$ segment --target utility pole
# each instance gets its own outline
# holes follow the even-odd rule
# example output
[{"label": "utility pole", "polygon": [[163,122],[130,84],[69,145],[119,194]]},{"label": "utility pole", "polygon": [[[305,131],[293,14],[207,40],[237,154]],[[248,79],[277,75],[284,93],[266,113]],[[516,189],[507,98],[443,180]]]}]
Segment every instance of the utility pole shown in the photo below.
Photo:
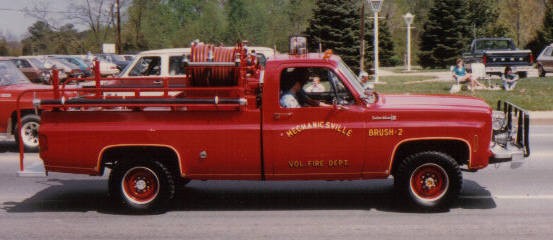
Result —
[{"label": "utility pole", "polygon": [[362,1],[362,6],[360,12],[360,18],[361,16],[360,23],[360,68],[360,72],[363,71],[364,71],[365,45],[365,37],[364,39],[365,33],[365,1]]},{"label": "utility pole", "polygon": [[121,54],[121,32],[120,23],[121,25],[120,18],[120,4],[119,0],[116,0],[115,6],[116,16],[116,52],[117,54]]}]

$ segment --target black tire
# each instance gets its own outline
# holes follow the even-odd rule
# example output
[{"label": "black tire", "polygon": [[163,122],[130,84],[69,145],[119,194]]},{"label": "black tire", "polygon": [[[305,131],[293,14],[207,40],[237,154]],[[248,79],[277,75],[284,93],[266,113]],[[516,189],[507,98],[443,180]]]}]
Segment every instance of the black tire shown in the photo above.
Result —
[{"label": "black tire", "polygon": [[457,199],[462,185],[462,174],[456,161],[450,156],[441,152],[429,151],[414,154],[407,157],[401,162],[396,171],[394,185],[401,201],[405,201],[410,205],[418,209],[431,211],[444,209],[448,208],[453,200]]},{"label": "black tire", "polygon": [[[34,114],[27,114],[21,118],[21,129],[19,130],[17,126],[14,130],[14,134],[17,145],[23,144],[25,151],[30,152],[39,152],[39,143],[38,130],[40,126],[40,120],[41,120],[39,116]],[[19,138],[20,134],[22,137],[22,144]]]},{"label": "black tire", "polygon": [[544,68],[542,67],[544,66],[539,66],[538,69],[538,73],[539,77],[544,77],[546,76],[546,72]]},{"label": "black tire", "polygon": [[115,165],[111,172],[109,179],[109,188],[110,196],[120,205],[131,211],[138,212],[145,212],[162,211],[166,209],[170,201],[174,196],[175,190],[175,186],[172,174],[169,171],[162,163],[155,161],[138,160],[136,161],[121,161]]},{"label": "black tire", "polygon": [[528,74],[528,72],[518,72],[519,78],[523,79],[521,78],[527,78]]}]

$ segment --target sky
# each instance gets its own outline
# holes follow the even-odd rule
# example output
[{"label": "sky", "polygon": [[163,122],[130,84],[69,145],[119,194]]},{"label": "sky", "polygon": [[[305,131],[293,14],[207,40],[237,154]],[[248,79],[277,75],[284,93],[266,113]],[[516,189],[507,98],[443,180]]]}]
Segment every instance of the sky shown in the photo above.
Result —
[{"label": "sky", "polygon": [[[28,27],[38,20],[32,17],[28,16],[23,12],[21,10],[27,7],[31,9],[38,4],[46,4],[45,10],[50,11],[67,11],[67,8],[70,3],[76,3],[83,0],[0,0],[0,35],[5,37],[9,40],[19,40],[25,37]],[[55,15],[60,13],[49,13]]]}]

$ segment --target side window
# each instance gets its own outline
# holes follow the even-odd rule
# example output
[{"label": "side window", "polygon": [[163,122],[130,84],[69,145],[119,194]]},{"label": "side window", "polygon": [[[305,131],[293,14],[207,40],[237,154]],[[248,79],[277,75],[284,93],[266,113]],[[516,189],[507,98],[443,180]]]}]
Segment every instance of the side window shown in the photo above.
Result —
[{"label": "side window", "polygon": [[136,64],[131,70],[129,74],[129,76],[155,76],[160,75],[161,65],[161,58],[159,57],[142,57],[142,58],[138,60]]},{"label": "side window", "polygon": [[313,107],[336,104],[346,105],[354,103],[352,95],[335,73],[331,69],[325,68],[287,68],[282,71],[281,75],[280,94],[280,103],[281,107],[286,108]]},{"label": "side window", "polygon": [[552,47],[548,47],[545,51],[544,55],[547,56],[552,56],[553,50],[553,48]]},{"label": "side window", "polygon": [[28,61],[22,59],[18,59],[19,63],[18,65],[19,65],[23,68],[30,68],[32,67]]},{"label": "side window", "polygon": [[176,75],[184,75],[185,73],[184,65],[183,64],[183,60],[184,56],[171,56],[169,59],[169,75],[173,76]]}]

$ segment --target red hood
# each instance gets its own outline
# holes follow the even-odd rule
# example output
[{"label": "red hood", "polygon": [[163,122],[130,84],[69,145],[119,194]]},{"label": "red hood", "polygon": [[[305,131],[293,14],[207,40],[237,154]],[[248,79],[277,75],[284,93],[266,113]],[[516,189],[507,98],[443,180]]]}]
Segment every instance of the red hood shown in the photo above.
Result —
[{"label": "red hood", "polygon": [[381,95],[380,107],[387,110],[397,109],[414,110],[453,110],[474,111],[482,111],[489,112],[490,108],[488,104],[482,100],[477,98],[464,96],[446,95]]}]

